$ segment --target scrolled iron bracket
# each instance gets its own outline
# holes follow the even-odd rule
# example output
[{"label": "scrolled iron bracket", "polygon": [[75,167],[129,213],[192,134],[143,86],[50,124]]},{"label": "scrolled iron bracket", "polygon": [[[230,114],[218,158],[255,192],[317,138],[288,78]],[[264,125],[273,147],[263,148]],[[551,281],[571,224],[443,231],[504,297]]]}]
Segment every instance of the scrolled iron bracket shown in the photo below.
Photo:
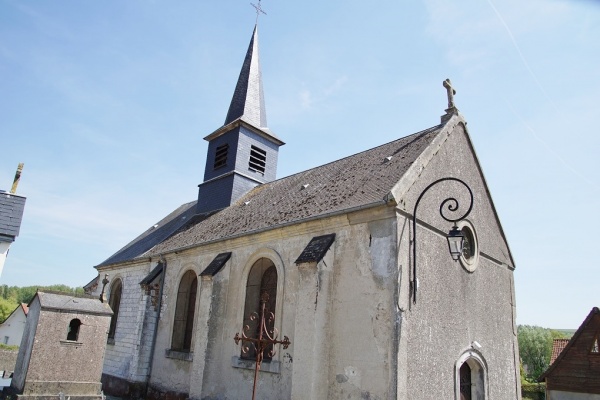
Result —
[{"label": "scrolled iron bracket", "polygon": [[446,177],[437,180],[427,186],[421,193],[416,201],[412,217],[412,224],[413,238],[412,242],[413,256],[413,274],[411,282],[411,287],[413,304],[416,304],[418,288],[416,254],[417,233],[416,226],[417,226],[416,219],[418,206],[425,193],[432,187],[441,182],[452,181],[462,184],[468,191],[470,198],[470,202],[467,211],[462,214],[460,214],[456,217],[452,217],[454,213],[458,212],[460,209],[460,205],[456,197],[448,197],[441,202],[439,209],[440,216],[445,220],[454,224],[454,227],[456,227],[457,222],[467,217],[470,213],[473,207],[473,193],[470,187],[465,182],[460,179],[452,177]]}]

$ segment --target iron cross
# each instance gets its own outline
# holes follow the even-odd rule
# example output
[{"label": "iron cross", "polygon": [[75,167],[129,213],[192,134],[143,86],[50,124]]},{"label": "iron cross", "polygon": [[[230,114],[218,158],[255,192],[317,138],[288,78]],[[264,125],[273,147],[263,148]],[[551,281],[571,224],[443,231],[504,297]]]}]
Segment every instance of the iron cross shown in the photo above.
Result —
[{"label": "iron cross", "polygon": [[251,329],[248,324],[243,327],[242,335],[236,333],[234,340],[236,344],[242,343],[242,353],[246,354],[250,351],[251,347],[254,348],[256,354],[255,361],[255,367],[252,400],[255,400],[258,379],[258,375],[263,359],[265,351],[271,357],[275,355],[275,350],[273,346],[277,344],[282,344],[283,349],[287,349],[291,343],[288,337],[284,336],[283,340],[278,340],[279,331],[275,328],[268,328],[274,321],[274,313],[267,309],[266,305],[270,297],[266,291],[261,294],[260,309],[260,315],[254,311],[250,316],[250,320],[258,322],[258,331],[256,337],[252,337]]},{"label": "iron cross", "polygon": [[253,4],[255,3],[250,3],[252,7],[254,7],[256,10],[256,15],[257,13],[256,19],[256,23],[258,23],[258,20],[260,13],[267,15],[265,11],[261,8],[261,0],[259,0],[258,3],[258,5]]}]

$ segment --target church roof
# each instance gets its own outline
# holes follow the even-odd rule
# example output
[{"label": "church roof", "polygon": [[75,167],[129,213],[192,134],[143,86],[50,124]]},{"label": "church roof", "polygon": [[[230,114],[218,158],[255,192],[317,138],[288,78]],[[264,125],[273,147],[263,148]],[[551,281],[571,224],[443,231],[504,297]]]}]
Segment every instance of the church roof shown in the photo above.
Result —
[{"label": "church roof", "polygon": [[194,215],[195,202],[184,204],[98,266],[108,265],[166,253],[177,250],[245,235],[313,219],[322,218],[332,214],[352,211],[385,203],[385,197],[417,158],[428,146],[445,125],[439,125],[366,151],[256,187],[230,206],[213,213]]}]

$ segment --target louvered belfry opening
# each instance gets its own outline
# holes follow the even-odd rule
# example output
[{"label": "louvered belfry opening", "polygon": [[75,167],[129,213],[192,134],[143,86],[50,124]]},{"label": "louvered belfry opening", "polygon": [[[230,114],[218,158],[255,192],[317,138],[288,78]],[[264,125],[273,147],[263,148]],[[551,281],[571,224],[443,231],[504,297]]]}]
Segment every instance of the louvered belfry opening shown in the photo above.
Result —
[{"label": "louvered belfry opening", "polygon": [[251,145],[251,149],[249,161],[249,168],[251,171],[258,172],[264,175],[266,164],[266,151],[257,147],[258,146]]},{"label": "louvered belfry opening", "polygon": [[214,163],[214,169],[217,169],[227,165],[227,159],[229,147],[229,144],[225,143],[225,144],[221,145],[216,148],[215,160]]}]

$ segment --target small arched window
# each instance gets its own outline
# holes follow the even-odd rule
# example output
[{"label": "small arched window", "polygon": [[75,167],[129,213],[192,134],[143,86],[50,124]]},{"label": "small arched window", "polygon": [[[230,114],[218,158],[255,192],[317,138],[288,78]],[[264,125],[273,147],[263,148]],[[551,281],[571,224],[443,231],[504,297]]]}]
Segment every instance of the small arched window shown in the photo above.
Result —
[{"label": "small arched window", "polygon": [[172,350],[190,352],[191,348],[193,333],[193,327],[197,289],[198,283],[197,277],[195,271],[188,271],[183,276],[180,282],[177,297],[171,348]]},{"label": "small arched window", "polygon": [[81,321],[78,319],[72,319],[69,324],[67,336],[67,340],[72,341],[76,341],[78,340],[79,330],[81,325]]},{"label": "small arched window", "polygon": [[487,369],[486,364],[481,355],[475,351],[471,351],[462,355],[456,365],[456,388],[458,391],[455,398],[458,400],[485,400],[487,397]]},{"label": "small arched window", "polygon": [[[249,328],[245,330],[246,335],[254,338],[258,337],[261,308],[261,295],[264,293],[268,294],[268,300],[265,305],[265,309],[269,312],[265,317],[266,327],[269,333],[273,330],[275,325],[274,316],[276,306],[277,286],[277,270],[272,261],[266,258],[261,258],[255,262],[250,271],[247,282],[243,326]],[[251,344],[246,353],[243,346],[242,348],[241,358],[248,359],[256,359],[256,354],[255,350]],[[272,346],[269,346],[263,354],[263,361],[271,360]],[[251,318],[253,314],[257,317]]]},{"label": "small arched window", "polygon": [[109,305],[112,309],[113,313],[111,320],[110,325],[108,336],[109,339],[114,339],[115,335],[118,318],[119,310],[122,294],[122,280],[118,279],[112,283],[110,292]]}]

